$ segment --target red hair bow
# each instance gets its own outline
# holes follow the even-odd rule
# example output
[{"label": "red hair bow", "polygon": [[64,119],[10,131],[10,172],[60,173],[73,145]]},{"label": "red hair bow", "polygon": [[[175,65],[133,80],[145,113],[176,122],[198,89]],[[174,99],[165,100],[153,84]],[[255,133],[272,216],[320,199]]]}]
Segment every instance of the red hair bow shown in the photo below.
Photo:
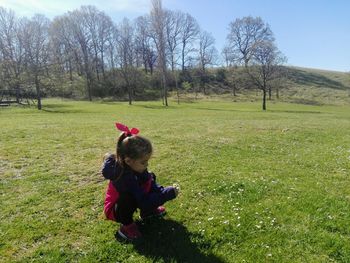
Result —
[{"label": "red hair bow", "polygon": [[116,128],[121,131],[127,136],[133,135],[137,135],[139,132],[140,131],[136,128],[132,128],[130,131],[129,128],[127,126],[120,123],[115,123]]}]

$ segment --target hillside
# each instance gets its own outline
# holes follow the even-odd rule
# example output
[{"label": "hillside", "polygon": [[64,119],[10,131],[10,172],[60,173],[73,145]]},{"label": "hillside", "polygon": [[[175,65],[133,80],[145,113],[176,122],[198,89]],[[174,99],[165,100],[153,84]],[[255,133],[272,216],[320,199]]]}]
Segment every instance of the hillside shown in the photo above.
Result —
[{"label": "hillside", "polygon": [[348,73],[305,68],[293,67],[289,67],[289,80],[287,83],[286,88],[281,91],[281,96],[284,100],[292,102],[298,102],[310,104],[346,104],[350,103],[350,74]]},{"label": "hillside", "polygon": [[[339,105],[350,104],[350,73],[298,67],[288,67],[288,77],[279,83],[278,99],[276,95],[277,91],[275,87],[272,92],[272,101],[278,101],[316,105],[324,105],[322,104]],[[231,73],[226,73],[226,84],[220,81],[210,81],[207,85],[208,97],[213,98],[220,94],[220,98],[224,97],[227,99],[237,101],[257,101],[261,100],[261,94],[254,87],[248,86],[244,80],[237,84],[238,88],[236,95],[238,96],[233,97],[230,83]],[[240,76],[239,70],[238,68],[236,75]],[[196,96],[201,97],[202,95]]]}]

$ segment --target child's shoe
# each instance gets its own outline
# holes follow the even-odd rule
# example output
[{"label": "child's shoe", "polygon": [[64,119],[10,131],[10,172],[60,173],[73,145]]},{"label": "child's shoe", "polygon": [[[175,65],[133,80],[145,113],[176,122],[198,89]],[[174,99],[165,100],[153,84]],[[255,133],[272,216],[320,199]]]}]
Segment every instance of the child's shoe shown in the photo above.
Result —
[{"label": "child's shoe", "polygon": [[119,237],[129,241],[133,241],[142,237],[142,235],[138,229],[138,226],[134,223],[132,223],[128,225],[122,225],[117,233]]},{"label": "child's shoe", "polygon": [[156,217],[161,217],[165,215],[166,214],[166,210],[164,206],[160,206],[154,210],[150,212],[145,213],[142,211],[141,210],[140,216],[142,220],[151,219],[149,218]]}]

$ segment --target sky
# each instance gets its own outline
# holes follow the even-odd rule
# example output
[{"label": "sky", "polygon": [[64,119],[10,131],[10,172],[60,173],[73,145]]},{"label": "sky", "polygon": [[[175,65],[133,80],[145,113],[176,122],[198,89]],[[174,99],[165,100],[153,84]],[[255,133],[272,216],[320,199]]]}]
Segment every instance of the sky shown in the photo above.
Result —
[{"label": "sky", "polygon": [[[163,7],[172,10],[179,10],[191,14],[197,21],[202,29],[211,33],[216,40],[216,47],[220,53],[225,44],[229,23],[238,18],[242,18],[246,16],[260,17],[269,25],[276,39],[277,47],[288,59],[287,65],[337,71],[350,72],[350,0],[344,0],[163,0]],[[13,10],[17,15],[30,17],[37,13],[43,14],[51,19],[56,16],[78,8],[82,5],[93,5],[110,16],[117,24],[125,17],[132,19],[150,12],[151,0],[0,0],[0,6]]]}]

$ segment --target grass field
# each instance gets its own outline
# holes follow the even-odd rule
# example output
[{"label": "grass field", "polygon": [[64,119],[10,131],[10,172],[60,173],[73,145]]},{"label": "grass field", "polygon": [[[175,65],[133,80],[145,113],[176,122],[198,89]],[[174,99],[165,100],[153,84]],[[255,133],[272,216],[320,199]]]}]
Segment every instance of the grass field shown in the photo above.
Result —
[{"label": "grass field", "polygon": [[[130,107],[125,103],[80,102],[44,100],[42,112],[32,108],[12,108],[0,109],[1,140],[0,147],[0,262],[230,262],[350,262],[350,106],[318,106],[290,104],[268,104],[268,112],[262,112],[260,103],[198,102],[177,105],[173,101],[167,109],[158,102],[137,102]],[[117,133],[113,127],[116,120],[138,129],[153,142],[155,150],[149,169],[157,174],[158,181],[164,185],[180,183],[182,192],[178,198],[166,204],[168,214],[164,220],[156,220],[143,227],[144,240],[133,244],[116,242],[113,236],[119,225],[105,220],[102,211],[106,184],[99,172],[103,155],[107,152],[113,152]]]}]

